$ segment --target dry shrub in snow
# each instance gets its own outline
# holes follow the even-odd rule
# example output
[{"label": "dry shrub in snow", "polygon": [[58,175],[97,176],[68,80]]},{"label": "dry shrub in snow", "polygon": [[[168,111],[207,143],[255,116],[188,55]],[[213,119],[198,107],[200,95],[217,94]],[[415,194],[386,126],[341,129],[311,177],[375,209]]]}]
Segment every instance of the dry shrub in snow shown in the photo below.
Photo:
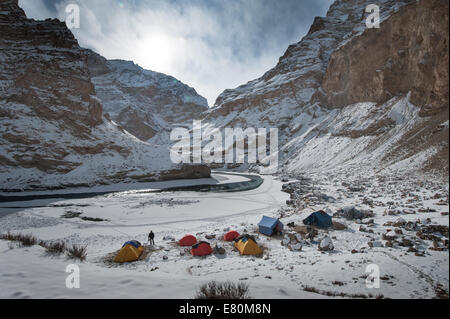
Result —
[{"label": "dry shrub in snow", "polygon": [[220,283],[213,281],[208,283],[201,286],[196,295],[194,299],[250,299],[249,293],[249,286],[243,283],[235,284],[231,282]]},{"label": "dry shrub in snow", "polygon": [[18,242],[23,246],[27,247],[36,245],[37,243],[37,239],[33,236],[30,234],[26,235],[20,234],[11,234],[9,231],[6,235],[2,234],[0,237],[0,239]]},{"label": "dry shrub in snow", "polygon": [[86,246],[82,246],[72,245],[72,246],[67,248],[66,250],[67,254],[70,258],[79,259],[80,261],[84,261],[86,259],[87,253],[87,248]]},{"label": "dry shrub in snow", "polygon": [[[39,245],[47,250],[47,252],[61,254],[66,252],[69,257],[83,261],[86,259],[87,253],[87,247],[83,246],[72,245],[71,247],[67,247],[64,242],[59,242],[49,243],[38,239],[32,235],[14,234],[9,232],[6,234],[0,234],[0,240],[5,240],[13,242],[18,242],[21,246],[28,247],[36,245]],[[11,250],[12,246],[9,246]]]},{"label": "dry shrub in snow", "polygon": [[66,250],[66,246],[64,242],[57,242],[53,243],[44,243],[40,245],[46,248],[47,252],[55,254],[62,254]]}]

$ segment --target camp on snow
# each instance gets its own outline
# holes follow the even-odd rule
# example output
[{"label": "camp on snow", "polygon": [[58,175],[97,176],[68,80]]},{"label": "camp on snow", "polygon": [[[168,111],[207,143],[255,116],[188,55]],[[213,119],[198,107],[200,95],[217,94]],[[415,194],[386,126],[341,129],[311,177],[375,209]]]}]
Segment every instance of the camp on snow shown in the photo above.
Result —
[{"label": "camp on snow", "polygon": [[311,214],[311,215],[302,221],[306,225],[312,226],[316,226],[320,228],[328,228],[332,226],[333,224],[332,219],[333,218],[324,211],[319,211]]},{"label": "camp on snow", "polygon": [[229,242],[233,241],[241,235],[238,232],[234,231],[230,231],[224,235],[224,239],[225,241],[229,241]]},{"label": "camp on snow", "polygon": [[116,256],[114,260],[114,262],[121,263],[137,261],[144,251],[144,248],[140,242],[136,241],[127,241],[122,247]]},{"label": "camp on snow", "polygon": [[194,256],[206,256],[212,254],[213,250],[210,245],[209,243],[205,242],[202,241],[197,244],[193,245],[191,250],[191,254]]},{"label": "camp on snow", "polygon": [[197,244],[197,240],[194,236],[190,235],[186,235],[179,241],[179,245],[185,247],[192,246],[196,244]]},{"label": "camp on snow", "polygon": [[259,224],[258,223],[259,228],[259,232],[265,235],[270,236],[274,235],[275,234],[281,234],[283,231],[284,226],[279,219],[263,216],[263,217]]}]

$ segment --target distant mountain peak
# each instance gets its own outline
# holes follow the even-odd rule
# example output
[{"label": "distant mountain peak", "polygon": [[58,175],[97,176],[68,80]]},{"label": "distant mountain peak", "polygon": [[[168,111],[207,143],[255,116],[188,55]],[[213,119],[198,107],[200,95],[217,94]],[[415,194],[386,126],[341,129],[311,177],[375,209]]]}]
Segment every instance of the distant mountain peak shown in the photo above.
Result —
[{"label": "distant mountain peak", "polygon": [[108,60],[87,49],[89,67],[97,95],[101,100],[105,110],[114,120],[140,139],[145,141],[151,138],[158,132],[170,130],[175,123],[187,123],[199,118],[201,113],[205,112],[208,108],[207,100],[198,94],[195,89],[185,84],[173,77],[165,74],[144,69],[132,61],[114,60]]}]

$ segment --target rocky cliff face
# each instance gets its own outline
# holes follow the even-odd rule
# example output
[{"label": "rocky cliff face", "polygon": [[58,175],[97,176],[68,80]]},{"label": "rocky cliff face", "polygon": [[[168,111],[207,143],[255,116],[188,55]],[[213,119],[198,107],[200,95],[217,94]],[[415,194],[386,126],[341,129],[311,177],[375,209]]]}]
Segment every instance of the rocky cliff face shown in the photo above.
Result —
[{"label": "rocky cliff face", "polygon": [[[18,8],[17,1],[9,0],[2,0],[0,4],[1,64],[1,75],[2,85],[0,89],[3,102],[29,105],[36,114],[48,120],[61,119],[68,128],[73,128],[81,134],[89,134],[90,128],[102,123],[102,107],[95,95],[94,87],[90,81],[89,73],[86,67],[86,59],[79,47],[75,38],[62,22],[57,20],[37,21],[27,19],[22,9]],[[48,94],[44,97],[39,96],[39,88],[51,84],[52,94]],[[65,105],[67,108],[57,108],[56,105]]]},{"label": "rocky cliff face", "polygon": [[128,180],[147,180],[158,179],[161,171],[174,172],[169,159],[169,150],[157,150],[149,144],[140,141],[103,116],[101,102],[96,96],[95,88],[92,82],[86,51],[80,48],[75,38],[62,22],[55,20],[37,21],[27,18],[16,0],[0,0],[0,188],[5,190],[36,189],[44,187],[58,187],[107,183]]},{"label": "rocky cliff face", "polygon": [[208,109],[207,100],[197,94],[195,90],[172,77],[159,73],[143,69],[130,61],[113,60],[109,61],[92,51],[87,51],[89,68],[97,95],[102,102],[105,111],[115,121],[128,131],[145,142],[157,134],[171,129],[175,124],[188,123],[199,118],[200,114]]},{"label": "rocky cliff face", "polygon": [[269,71],[262,77],[235,89],[223,92],[217,100],[214,108],[206,114],[206,119],[217,126],[266,127],[278,127],[280,131],[280,161],[285,171],[292,172],[331,169],[340,167],[360,169],[420,169],[427,167],[448,169],[448,156],[443,155],[448,145],[448,1],[379,1],[381,18],[381,29],[367,30],[365,7],[373,1],[356,0],[334,1],[325,18],[316,18],[308,34],[297,44],[290,46],[275,68]]},{"label": "rocky cliff face", "polygon": [[395,96],[405,95],[411,91],[411,103],[421,107],[421,116],[430,116],[446,110],[449,104],[449,79],[448,75],[449,61],[449,23],[448,16],[449,2],[444,0],[429,0],[416,2],[407,6],[383,23],[382,28],[368,30],[361,36],[355,38],[334,52],[331,57],[322,85],[326,104],[335,107],[340,107],[360,102],[371,101],[379,103],[384,103]]}]

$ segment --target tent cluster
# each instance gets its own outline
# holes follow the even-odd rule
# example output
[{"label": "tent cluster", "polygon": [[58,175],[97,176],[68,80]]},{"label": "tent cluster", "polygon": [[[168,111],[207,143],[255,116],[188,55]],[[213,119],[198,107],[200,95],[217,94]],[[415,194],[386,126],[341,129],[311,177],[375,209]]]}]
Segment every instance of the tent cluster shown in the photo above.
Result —
[{"label": "tent cluster", "polygon": [[[259,255],[263,252],[261,248],[257,245],[256,240],[253,236],[247,235],[241,235],[235,231],[230,231],[224,235],[223,240],[229,242],[234,242],[235,248],[239,251],[241,255]],[[179,245],[183,247],[187,246],[191,246],[191,251],[190,251],[193,256],[206,256],[212,254],[214,251],[209,243],[204,241],[197,242],[197,240],[194,236],[190,235],[186,235],[179,241]]]},{"label": "tent cluster", "polygon": [[139,241],[127,241],[122,247],[116,256],[113,262],[122,263],[137,261],[140,257],[144,251],[144,247],[142,245]]},{"label": "tent cluster", "polygon": [[[247,234],[241,235],[235,231],[230,231],[224,235],[223,240],[229,242],[234,242],[235,248],[239,251],[241,255],[260,255],[264,252],[258,245],[254,237]],[[125,243],[113,261],[121,263],[130,262],[138,260],[144,251],[144,248],[140,242],[136,241],[130,241]],[[190,251],[193,256],[207,256],[213,253],[213,249],[209,243],[204,241],[199,241],[192,235],[186,235],[177,243],[182,247],[191,247]],[[277,235],[283,233],[284,226],[279,219],[264,216],[258,225],[260,233],[269,236]],[[332,217],[322,210],[314,213],[302,221],[305,225],[314,226],[321,228],[328,228],[333,226]]]},{"label": "tent cluster", "polygon": [[[129,241],[124,244],[114,259],[114,262],[121,263],[131,262],[139,260],[139,259],[144,251],[144,247],[142,245],[139,241],[133,240],[135,241]],[[183,247],[191,247],[190,253],[194,256],[205,256],[209,255],[213,253],[213,249],[211,248],[210,244],[204,241],[197,242],[197,240],[194,236],[190,235],[186,235],[179,241],[179,245]]]},{"label": "tent cluster", "polygon": [[202,241],[198,242],[196,237],[192,235],[186,235],[178,242],[181,247],[191,247],[190,253],[194,256],[206,256],[212,254],[213,250],[208,242]]}]

